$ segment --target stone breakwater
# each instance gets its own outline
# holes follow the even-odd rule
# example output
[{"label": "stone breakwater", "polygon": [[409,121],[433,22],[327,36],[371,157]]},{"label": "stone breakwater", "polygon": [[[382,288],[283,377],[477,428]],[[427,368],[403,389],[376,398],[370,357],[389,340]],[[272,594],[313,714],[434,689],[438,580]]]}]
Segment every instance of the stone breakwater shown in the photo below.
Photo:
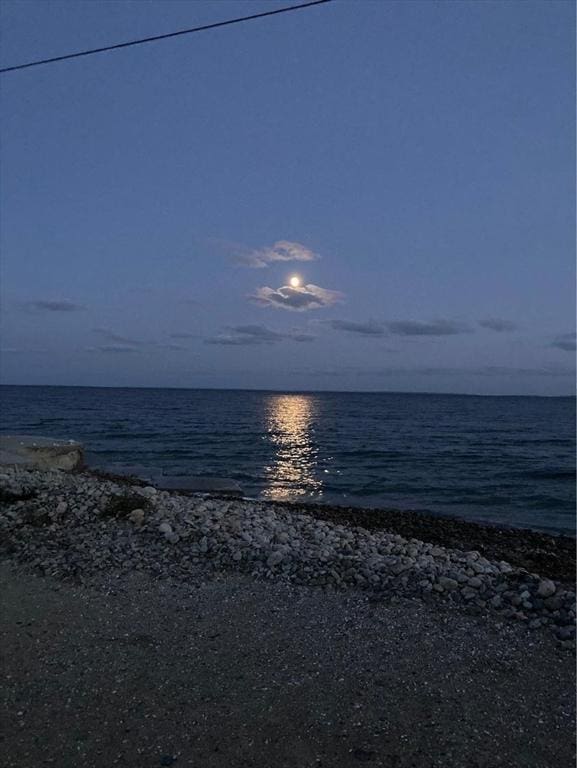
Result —
[{"label": "stone breakwater", "polygon": [[218,571],[241,570],[260,577],[331,588],[369,589],[374,596],[417,595],[500,614],[526,623],[531,630],[549,626],[564,644],[575,643],[575,590],[502,561],[489,561],[478,552],[451,549],[387,532],[370,532],[361,527],[335,524],[312,517],[304,507],[277,506],[273,503],[188,496],[81,474],[29,471],[10,467],[0,473],[0,548],[4,555],[26,563],[37,571],[60,578],[73,577],[82,581],[102,571],[139,571],[185,579],[204,565]]}]

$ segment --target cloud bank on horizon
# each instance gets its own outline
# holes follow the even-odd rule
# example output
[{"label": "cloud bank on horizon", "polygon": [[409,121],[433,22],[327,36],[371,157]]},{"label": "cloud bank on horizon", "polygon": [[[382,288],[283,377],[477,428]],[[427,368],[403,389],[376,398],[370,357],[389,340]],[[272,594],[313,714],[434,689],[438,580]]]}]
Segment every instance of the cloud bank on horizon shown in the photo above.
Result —
[{"label": "cloud bank on horizon", "polygon": [[30,310],[44,312],[62,313],[82,311],[86,309],[84,305],[67,300],[38,300],[34,301],[25,302],[24,307]]}]

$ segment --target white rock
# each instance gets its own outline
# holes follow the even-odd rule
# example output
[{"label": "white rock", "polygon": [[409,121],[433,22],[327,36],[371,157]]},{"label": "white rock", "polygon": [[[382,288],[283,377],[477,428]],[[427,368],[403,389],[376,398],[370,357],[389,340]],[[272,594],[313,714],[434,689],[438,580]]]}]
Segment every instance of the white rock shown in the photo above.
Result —
[{"label": "white rock", "polygon": [[144,522],[145,514],[142,509],[135,509],[129,514],[128,518],[131,522],[135,524],[140,525]]}]

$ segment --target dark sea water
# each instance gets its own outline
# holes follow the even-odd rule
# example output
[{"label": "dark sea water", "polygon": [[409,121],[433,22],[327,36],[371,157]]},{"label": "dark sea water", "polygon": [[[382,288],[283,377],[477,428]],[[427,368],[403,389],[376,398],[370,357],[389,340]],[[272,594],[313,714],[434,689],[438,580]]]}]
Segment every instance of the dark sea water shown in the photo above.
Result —
[{"label": "dark sea water", "polygon": [[356,506],[414,509],[555,532],[575,532],[575,398],[497,397],[379,393],[284,393],[270,392],[155,389],[126,389],[1,386],[0,430],[5,433],[24,433],[76,439],[86,444],[88,464],[114,471],[136,466],[170,475],[219,476],[238,480],[247,495],[270,499],[330,502]]}]

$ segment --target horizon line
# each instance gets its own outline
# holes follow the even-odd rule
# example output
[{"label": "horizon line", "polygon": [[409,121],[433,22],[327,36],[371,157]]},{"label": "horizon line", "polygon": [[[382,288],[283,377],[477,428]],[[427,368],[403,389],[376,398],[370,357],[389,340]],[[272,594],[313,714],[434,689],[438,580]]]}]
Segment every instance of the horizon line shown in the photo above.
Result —
[{"label": "horizon line", "polygon": [[556,395],[552,394],[498,394],[474,393],[415,391],[389,390],[365,390],[297,389],[293,390],[283,389],[235,387],[201,387],[126,385],[122,386],[113,385],[65,384],[16,384],[0,383],[0,387],[61,388],[83,389],[158,390],[183,391],[232,392],[247,392],[285,394],[362,394],[420,395],[435,396],[468,397],[506,397],[551,398],[566,398],[577,399],[577,394]]}]

